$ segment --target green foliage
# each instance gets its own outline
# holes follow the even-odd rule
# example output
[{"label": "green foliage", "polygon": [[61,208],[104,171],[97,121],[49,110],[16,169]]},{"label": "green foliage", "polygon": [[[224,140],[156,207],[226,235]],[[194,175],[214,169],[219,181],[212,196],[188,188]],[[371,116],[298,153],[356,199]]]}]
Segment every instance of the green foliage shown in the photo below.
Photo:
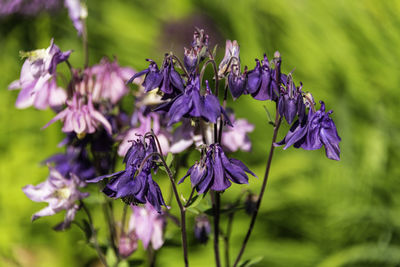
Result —
[{"label": "green foliage", "polygon": [[[140,70],[146,66],[145,58],[160,60],[164,52],[174,51],[180,57],[183,53],[183,45],[187,46],[194,26],[204,27],[210,32],[212,44],[218,44],[218,59],[223,57],[224,39],[236,39],[240,43],[242,64],[253,68],[255,57],[261,58],[264,52],[271,58],[275,49],[281,52],[285,73],[295,69],[293,77],[296,83],[302,81],[305,89],[313,93],[316,100],[325,100],[328,109],[336,111],[333,115],[341,138],[342,160],[337,163],[326,159],[323,151],[304,151],[291,148],[286,151],[277,148],[266,193],[258,221],[243,258],[259,266],[398,266],[400,238],[400,168],[398,163],[400,159],[399,65],[400,59],[400,2],[395,0],[333,1],[264,0],[214,1],[207,0],[193,1],[100,1],[88,0],[89,11],[88,24],[89,36],[90,64],[95,64],[104,56],[116,56],[121,64]],[[62,50],[74,49],[70,62],[75,66],[83,66],[82,46],[64,9],[53,15],[43,13],[36,17],[25,18],[14,16],[0,19],[0,68],[2,76],[0,80],[0,172],[0,266],[95,266],[95,251],[86,245],[85,237],[75,225],[66,232],[58,233],[50,229],[62,219],[64,213],[30,223],[30,216],[45,205],[32,202],[23,194],[21,188],[27,184],[37,184],[47,177],[47,169],[39,165],[43,159],[62,150],[56,146],[63,138],[56,123],[44,131],[39,129],[53,117],[52,111],[38,111],[34,109],[16,110],[14,106],[17,92],[7,90],[8,84],[18,78],[22,62],[18,52],[47,47],[52,37]],[[251,135],[254,150],[250,153],[238,153],[234,156],[242,159],[260,178],[251,180],[249,186],[234,186],[222,195],[222,206],[235,201],[247,188],[256,193],[260,187],[272,131],[264,105],[271,111],[272,105],[243,97],[227,105],[234,107],[238,117],[245,117],[257,127]],[[157,253],[157,266],[182,266],[178,229],[170,221],[166,235],[168,246]],[[213,266],[212,243],[200,247],[193,239],[193,215],[188,213],[190,260],[192,266]],[[238,251],[250,218],[240,209],[233,224],[231,262]],[[95,198],[89,204],[92,208],[99,207],[93,218],[101,240],[105,242],[107,234],[99,206],[101,194],[94,192]],[[160,174],[158,181],[168,197],[169,180]],[[133,256],[133,261],[138,267],[145,256],[140,248]],[[190,185],[188,181],[177,187],[184,196],[190,195]],[[192,209],[199,209],[203,206],[193,199]],[[60,71],[69,78],[67,67],[61,66]],[[282,127],[280,138],[289,129],[287,125]],[[183,176],[187,170],[181,169],[177,179]],[[171,211],[176,212],[177,208],[174,202]],[[226,227],[223,216],[221,227]]]}]

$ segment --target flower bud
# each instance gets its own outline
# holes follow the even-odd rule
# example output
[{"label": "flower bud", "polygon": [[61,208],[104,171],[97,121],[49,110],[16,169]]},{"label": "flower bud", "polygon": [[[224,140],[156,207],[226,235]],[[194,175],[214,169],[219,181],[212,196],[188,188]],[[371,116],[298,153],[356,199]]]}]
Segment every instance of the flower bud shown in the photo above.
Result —
[{"label": "flower bud", "polygon": [[118,248],[119,253],[123,258],[127,258],[134,252],[135,252],[138,246],[138,239],[134,231],[133,231],[128,234],[123,234],[120,238]]},{"label": "flower bud", "polygon": [[203,214],[198,216],[195,218],[195,226],[194,233],[196,238],[199,242],[203,244],[207,243],[211,229],[210,223],[208,219],[207,215]]}]

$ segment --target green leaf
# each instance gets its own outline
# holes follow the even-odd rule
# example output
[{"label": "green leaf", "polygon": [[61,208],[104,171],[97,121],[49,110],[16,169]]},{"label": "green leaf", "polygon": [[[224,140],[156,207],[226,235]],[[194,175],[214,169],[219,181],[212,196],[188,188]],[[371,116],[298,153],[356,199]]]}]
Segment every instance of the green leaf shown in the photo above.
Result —
[{"label": "green leaf", "polygon": [[168,167],[170,167],[172,162],[174,158],[173,154],[170,152],[167,154],[166,161],[166,163]]},{"label": "green leaf", "polygon": [[112,248],[108,248],[107,250],[106,257],[106,261],[109,267],[110,266],[116,266],[114,265],[120,266],[118,265],[117,265],[118,259],[115,254],[113,249]]},{"label": "green leaf", "polygon": [[253,265],[258,263],[265,257],[261,256],[258,256],[260,257],[254,257],[256,258],[246,260],[240,263],[239,262],[239,267],[248,267],[253,266]]}]

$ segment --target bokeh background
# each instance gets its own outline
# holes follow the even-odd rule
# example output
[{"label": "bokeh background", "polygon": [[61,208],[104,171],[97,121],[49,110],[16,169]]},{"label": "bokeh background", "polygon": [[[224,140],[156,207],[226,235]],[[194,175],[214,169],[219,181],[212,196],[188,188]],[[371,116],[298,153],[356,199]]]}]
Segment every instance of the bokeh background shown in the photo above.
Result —
[{"label": "bokeh background", "polygon": [[[323,151],[304,151],[291,148],[285,151],[280,148],[276,150],[268,186],[259,218],[243,259],[260,259],[256,266],[400,266],[400,136],[398,132],[400,125],[400,16],[400,1],[296,0],[267,1],[241,0],[236,1],[220,0],[179,1],[167,0],[125,1],[87,0],[90,64],[95,64],[104,56],[117,57],[121,65],[141,70],[147,67],[145,57],[160,62],[165,52],[173,51],[182,57],[184,45],[188,46],[195,26],[204,27],[211,37],[211,43],[219,45],[219,59],[223,56],[225,39],[237,40],[241,47],[241,63],[253,69],[255,57],[260,59],[265,51],[271,58],[275,50],[279,50],[282,56],[284,72],[288,72],[295,68],[294,77],[296,83],[302,81],[305,89],[312,92],[316,100],[325,100],[328,109],[334,109],[333,117],[341,137],[341,161],[337,162],[327,159]],[[18,78],[23,61],[19,57],[19,51],[47,47],[52,37],[62,50],[75,50],[69,60],[75,66],[83,65],[82,46],[65,8],[56,11],[43,12],[36,16],[24,17],[17,15],[0,18],[0,266],[95,266],[95,251],[86,246],[82,233],[75,226],[66,232],[52,232],[51,227],[62,219],[63,214],[30,222],[31,215],[45,205],[29,201],[20,188],[27,184],[36,184],[47,178],[47,168],[40,165],[40,161],[61,150],[57,145],[63,138],[59,125],[40,130],[53,116],[52,110],[38,111],[33,108],[18,110],[13,107],[18,93],[7,89],[8,84]],[[235,109],[238,117],[246,117],[257,129],[250,135],[253,145],[252,153],[238,153],[234,156],[240,158],[261,178],[250,180],[249,188],[256,193],[260,186],[272,133],[264,107],[273,110],[273,106],[244,97],[228,104]],[[167,233],[167,246],[158,253],[157,266],[182,266],[178,229],[171,224]],[[192,266],[213,266],[212,241],[204,246],[196,243],[193,238],[193,219],[189,213],[190,262]],[[236,255],[250,219],[243,211],[239,211],[234,224],[231,255]],[[242,193],[243,187],[235,186],[223,195],[224,203]],[[102,239],[106,234],[100,213],[94,217]],[[131,257],[138,260],[144,255],[141,249]],[[279,133],[282,138],[288,128],[286,124]],[[187,184],[180,188],[187,190]],[[95,201],[90,205],[95,208]]]}]

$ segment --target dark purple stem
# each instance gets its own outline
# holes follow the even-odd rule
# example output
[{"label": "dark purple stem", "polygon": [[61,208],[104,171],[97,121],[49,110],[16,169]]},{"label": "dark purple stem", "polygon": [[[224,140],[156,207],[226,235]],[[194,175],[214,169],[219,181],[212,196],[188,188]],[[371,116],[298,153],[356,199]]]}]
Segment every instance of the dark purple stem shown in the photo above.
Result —
[{"label": "dark purple stem", "polygon": [[258,201],[257,202],[255,211],[253,212],[249,228],[245,237],[238,255],[233,266],[233,267],[237,266],[243,254],[255,224],[256,220],[262,200],[264,194],[268,179],[274,151],[275,147],[274,144],[276,141],[277,136],[278,132],[282,119],[279,114],[278,110],[276,108],[276,116],[274,125],[274,131],[270,149],[269,156],[267,162],[264,178],[260,192]]},{"label": "dark purple stem", "polygon": [[211,197],[213,209],[214,221],[214,253],[215,255],[216,267],[220,267],[221,265],[220,261],[219,244],[219,230],[220,200],[220,193],[218,192],[212,191],[211,193]]}]

